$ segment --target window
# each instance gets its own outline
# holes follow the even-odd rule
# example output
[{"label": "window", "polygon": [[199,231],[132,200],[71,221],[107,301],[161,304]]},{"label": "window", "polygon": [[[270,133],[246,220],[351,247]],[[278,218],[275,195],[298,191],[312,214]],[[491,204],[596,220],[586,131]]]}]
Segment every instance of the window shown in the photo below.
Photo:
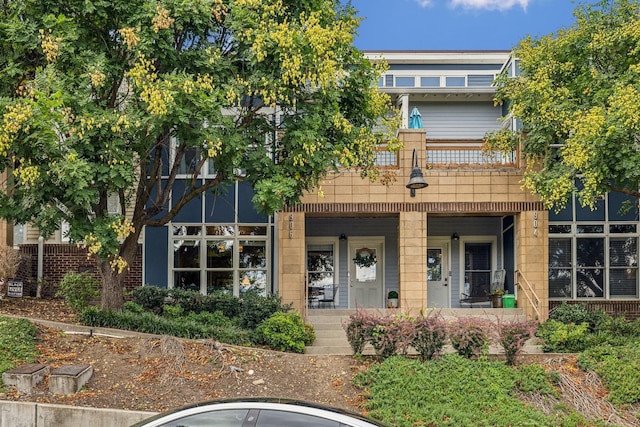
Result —
[{"label": "window", "polygon": [[335,263],[336,259],[335,252],[335,243],[311,244],[307,244],[307,272],[309,281],[308,286],[319,288],[337,283]]},{"label": "window", "polygon": [[15,246],[23,244],[25,239],[25,228],[23,224],[15,223],[13,225],[13,245]]},{"label": "window", "polygon": [[564,299],[613,299],[636,298],[640,296],[638,282],[638,229],[637,225],[638,211],[636,204],[629,204],[626,196],[612,193],[607,195],[598,201],[598,209],[593,212],[581,206],[574,195],[565,209],[559,212],[549,211],[549,298]]},{"label": "window", "polygon": [[229,224],[225,225],[172,225],[173,272],[173,287],[199,291],[203,293],[210,293],[216,291],[227,291],[237,295],[251,289],[265,293],[267,289],[268,273],[268,227],[264,225]]},{"label": "window", "polygon": [[421,87],[440,87],[440,77],[421,77],[420,79],[420,83]]},{"label": "window", "polygon": [[415,85],[415,78],[413,77],[396,77],[395,86],[398,87],[414,87]]},{"label": "window", "polygon": [[464,87],[465,85],[465,77],[446,77],[446,86],[449,87]]}]

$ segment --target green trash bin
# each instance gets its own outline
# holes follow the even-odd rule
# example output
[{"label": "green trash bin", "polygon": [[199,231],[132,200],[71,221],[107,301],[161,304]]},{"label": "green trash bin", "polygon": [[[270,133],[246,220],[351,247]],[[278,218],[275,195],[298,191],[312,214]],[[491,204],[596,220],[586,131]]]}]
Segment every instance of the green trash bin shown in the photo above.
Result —
[{"label": "green trash bin", "polygon": [[504,294],[503,297],[503,308],[515,308],[515,295],[513,294]]}]

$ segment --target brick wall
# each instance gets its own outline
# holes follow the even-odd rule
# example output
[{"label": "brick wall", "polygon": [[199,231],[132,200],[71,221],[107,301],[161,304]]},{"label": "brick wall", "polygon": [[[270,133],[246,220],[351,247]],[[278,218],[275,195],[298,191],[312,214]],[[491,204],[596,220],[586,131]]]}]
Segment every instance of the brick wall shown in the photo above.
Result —
[{"label": "brick wall", "polygon": [[[43,267],[43,279],[45,284],[42,297],[53,297],[57,291],[60,282],[66,273],[71,271],[91,273],[97,280],[101,279],[96,263],[91,259],[87,259],[87,250],[74,245],[64,244],[45,244],[44,248]],[[20,252],[24,259],[18,272],[18,277],[24,281],[24,296],[35,296],[37,284],[38,245],[34,244],[20,245]],[[142,246],[138,245],[136,259],[130,267],[125,280],[125,289],[130,290],[137,286],[142,285]]]},{"label": "brick wall", "polygon": [[[579,304],[584,303],[588,309],[594,311],[600,309],[613,316],[623,316],[630,320],[632,320],[640,318],[640,300],[611,301],[601,300],[599,301],[566,301],[570,304]],[[549,310],[550,312],[555,308],[561,305],[563,301],[549,301]]]}]

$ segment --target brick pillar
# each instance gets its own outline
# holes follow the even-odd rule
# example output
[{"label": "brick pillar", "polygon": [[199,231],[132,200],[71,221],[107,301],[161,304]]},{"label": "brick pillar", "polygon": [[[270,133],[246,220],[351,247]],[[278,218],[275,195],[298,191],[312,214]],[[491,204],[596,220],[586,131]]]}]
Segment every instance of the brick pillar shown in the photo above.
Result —
[{"label": "brick pillar", "polygon": [[290,213],[277,213],[278,244],[278,251],[276,258],[278,263],[279,279],[279,295],[281,296],[283,303],[293,303],[294,309],[300,312],[306,307],[304,283],[305,277],[306,256],[305,243],[305,217],[304,213]]},{"label": "brick pillar", "polygon": [[399,223],[399,301],[401,310],[406,313],[417,314],[426,304],[426,263],[427,241],[427,214],[422,212],[401,212]]},{"label": "brick pillar", "polygon": [[529,283],[533,289],[540,302],[538,309],[540,313],[540,322],[548,318],[548,211],[527,211],[515,216],[516,238],[517,270],[521,271],[521,276],[517,279],[521,284],[518,293],[517,306],[522,308],[530,319],[535,320],[536,315],[525,295],[526,286],[525,281]]}]

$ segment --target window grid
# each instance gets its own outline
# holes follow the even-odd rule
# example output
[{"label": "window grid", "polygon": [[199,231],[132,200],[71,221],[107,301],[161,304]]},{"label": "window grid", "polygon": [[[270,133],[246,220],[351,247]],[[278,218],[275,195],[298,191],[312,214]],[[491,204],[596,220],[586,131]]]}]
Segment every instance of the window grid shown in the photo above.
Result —
[{"label": "window grid", "polygon": [[170,228],[171,232],[170,245],[173,253],[171,266],[173,282],[170,286],[199,291],[205,295],[217,290],[232,292],[236,295],[253,288],[264,294],[267,290],[269,263],[269,227],[263,224],[197,224],[172,224]]}]

